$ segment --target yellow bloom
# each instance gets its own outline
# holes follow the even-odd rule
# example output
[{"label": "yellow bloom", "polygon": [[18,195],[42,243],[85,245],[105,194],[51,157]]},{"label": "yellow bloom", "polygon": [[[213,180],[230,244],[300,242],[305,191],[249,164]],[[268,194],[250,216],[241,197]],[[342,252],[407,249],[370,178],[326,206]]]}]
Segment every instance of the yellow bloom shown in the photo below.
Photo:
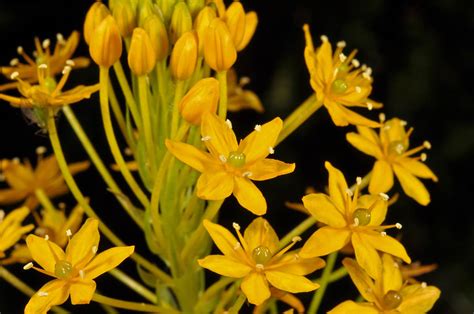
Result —
[{"label": "yellow bloom", "polygon": [[303,277],[325,266],[325,262],[319,258],[300,258],[295,251],[287,252],[300,238],[295,238],[292,243],[278,252],[279,239],[274,230],[266,220],[260,217],[255,219],[246,229],[243,236],[240,232],[240,228],[235,222],[233,225],[237,233],[239,240],[234,237],[230,231],[205,219],[203,223],[216,245],[224,255],[210,255],[198,261],[199,265],[205,268],[224,276],[243,279],[240,287],[250,303],[260,305],[271,296],[269,284],[277,289],[293,293],[306,292],[317,289],[319,285]]},{"label": "yellow bloom", "polygon": [[257,215],[265,214],[267,207],[266,200],[258,188],[253,184],[252,180],[261,181],[271,179],[275,177],[293,172],[296,165],[282,162],[274,159],[266,158],[269,154],[274,154],[273,146],[282,128],[282,120],[278,117],[263,125],[257,125],[254,131],[238,144],[230,120],[224,121],[212,113],[205,113],[202,119],[201,128],[202,139],[210,153],[202,151],[191,145],[183,143],[166,140],[166,145],[168,149],[175,157],[202,173],[197,182],[197,194],[200,198],[210,200],[222,200],[233,194],[237,199],[240,205]]},{"label": "yellow bloom", "polygon": [[409,137],[413,131],[412,127],[406,133],[405,128],[406,123],[398,118],[394,118],[385,122],[380,128],[379,135],[373,130],[366,127],[358,127],[358,134],[353,132],[347,134],[346,138],[354,147],[363,152],[376,158],[377,160],[374,165],[371,176],[369,187],[370,193],[374,194],[387,192],[393,185],[393,172],[396,175],[405,193],[422,205],[427,205],[430,201],[430,197],[429,193],[421,182],[417,177],[428,178],[436,182],[438,178],[426,165],[420,162],[425,160],[426,155],[422,154],[418,157],[411,157],[425,148],[431,148],[431,144],[426,141],[422,145],[409,150]]},{"label": "yellow bloom", "polygon": [[383,267],[381,271],[373,281],[353,259],[347,258],[342,261],[348,271],[351,278],[362,296],[368,302],[360,302],[346,301],[340,304],[327,313],[332,314],[360,313],[375,314],[383,313],[390,314],[400,313],[401,314],[424,313],[429,312],[440,295],[440,290],[434,286],[428,286],[424,283],[411,285],[403,282],[401,273],[397,264],[390,255],[384,254],[382,258],[383,262]]},{"label": "yellow bloom", "polygon": [[382,226],[387,210],[387,203],[388,197],[384,195],[365,195],[359,196],[359,186],[360,178],[353,194],[349,188],[342,173],[327,161],[325,165],[329,173],[329,195],[319,193],[306,195],[303,199],[304,205],[315,218],[326,226],[320,228],[310,237],[301,250],[300,255],[304,257],[322,256],[339,250],[351,242],[358,262],[372,278],[376,278],[382,267],[378,251],[383,251],[402,258],[406,262],[410,264],[411,260],[402,244],[386,234],[385,230],[391,228],[402,228],[401,224]]},{"label": "yellow bloom", "polygon": [[209,67],[217,72],[227,71],[233,66],[237,58],[237,52],[230,33],[226,24],[220,18],[216,18],[211,21],[209,25],[204,32],[203,37],[203,48],[204,58]]},{"label": "yellow bloom", "polygon": [[349,124],[377,127],[379,124],[364,117],[348,109],[347,107],[364,107],[370,110],[373,108],[380,108],[382,105],[368,98],[372,89],[372,85],[371,68],[364,66],[360,67],[359,61],[354,58],[356,53],[355,49],[349,56],[345,56],[342,52],[346,42],[339,42],[336,49],[333,54],[331,45],[325,35],[321,36],[322,44],[317,50],[315,50],[308,25],[304,25],[306,41],[306,47],[304,53],[307,67],[311,76],[310,83],[316,94],[318,101],[322,102],[327,109],[334,123],[338,126],[345,126]]},{"label": "yellow bloom", "polygon": [[[0,189],[0,205],[4,205],[16,203],[25,199],[24,205],[33,210],[38,204],[35,194],[35,189],[42,189],[48,197],[53,198],[65,194],[68,190],[60,171],[54,155],[45,158],[39,157],[35,170],[27,160],[22,165],[18,159],[8,160],[4,159],[1,163],[1,169],[6,181],[10,187],[6,189]],[[70,164],[69,168],[72,174],[76,174],[85,170],[90,166],[88,161]]]},{"label": "yellow bloom", "polygon": [[56,244],[44,238],[33,235],[29,235],[26,240],[28,247],[33,258],[42,268],[35,267],[32,263],[25,265],[24,269],[32,268],[40,272],[55,278],[43,286],[38,292],[33,295],[25,308],[25,314],[33,314],[46,313],[52,306],[64,303],[70,295],[72,304],[89,304],[97,286],[93,279],[117,266],[134,252],[134,246],[111,248],[97,255],[99,241],[98,220],[90,217],[77,233],[70,240],[65,252]]},{"label": "yellow bloom", "polygon": [[5,258],[5,251],[17,243],[21,238],[25,234],[29,232],[34,228],[34,224],[29,224],[25,226],[22,226],[22,222],[31,211],[26,207],[22,207],[14,210],[5,216],[5,212],[2,210],[0,210],[0,259]]},{"label": "yellow bloom", "polygon": [[178,107],[181,114],[184,119],[191,124],[200,125],[204,112],[211,112],[215,113],[217,109],[219,97],[219,84],[217,80],[211,77],[209,78],[205,78],[200,80],[193,85],[179,103]]},{"label": "yellow bloom", "polygon": [[253,92],[249,90],[245,90],[243,87],[251,81],[248,77],[241,77],[238,82],[236,70],[230,69],[227,73],[227,80],[228,102],[227,106],[229,111],[237,111],[245,109],[252,109],[260,113],[264,111],[263,106],[258,96]]},{"label": "yellow bloom", "polygon": [[[51,42],[49,39],[45,39],[41,44],[39,38],[35,38],[35,46],[34,59],[24,52],[23,47],[17,47],[18,54],[24,59],[26,63],[21,62],[18,58],[11,59],[10,66],[0,67],[0,72],[8,78],[14,73],[18,73],[18,78],[30,83],[35,83],[39,80],[37,67],[41,64],[47,64],[48,76],[54,77],[61,72],[66,64],[73,64],[75,68],[83,68],[89,66],[89,59],[84,57],[71,58],[79,43],[79,32],[73,31],[66,41],[61,34],[57,34],[57,42],[52,53],[50,48]],[[6,84],[0,85],[0,91],[17,88],[20,82],[12,82]]]}]

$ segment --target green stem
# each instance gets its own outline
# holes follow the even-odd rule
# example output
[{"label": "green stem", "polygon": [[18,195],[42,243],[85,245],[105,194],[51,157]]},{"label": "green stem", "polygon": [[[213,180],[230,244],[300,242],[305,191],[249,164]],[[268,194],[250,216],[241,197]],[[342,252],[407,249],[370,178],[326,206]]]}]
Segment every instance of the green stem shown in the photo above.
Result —
[{"label": "green stem", "polygon": [[157,303],[157,298],[155,294],[139,283],[125,273],[116,268],[111,270],[108,273],[123,283],[137,293],[149,301],[153,303]]},{"label": "green stem", "polygon": [[225,120],[226,119],[227,109],[227,71],[217,72],[217,76],[219,83],[219,87],[220,95],[218,113],[219,117]]},{"label": "green stem", "polygon": [[316,219],[311,216],[307,218],[296,227],[292,230],[280,240],[279,246],[279,250],[287,246],[292,240],[295,236],[299,236],[309,228],[315,224],[316,223]]},{"label": "green stem", "polygon": [[329,283],[329,280],[331,273],[336,261],[338,252],[337,251],[330,254],[327,259],[326,267],[324,268],[320,283],[320,286],[314,295],[309,308],[307,312],[309,314],[315,314],[318,310],[327,287]]},{"label": "green stem", "polygon": [[140,104],[144,134],[145,144],[147,155],[146,159],[149,165],[148,169],[151,170],[152,177],[156,172],[156,151],[153,138],[152,131],[150,110],[148,100],[148,91],[146,79],[146,75],[138,77],[139,93]]},{"label": "green stem", "polygon": [[241,292],[239,296],[237,299],[229,310],[228,313],[231,314],[235,314],[239,313],[239,312],[246,300],[246,296],[242,293]]},{"label": "green stem", "polygon": [[127,128],[125,120],[125,118],[121,109],[115,93],[112,85],[110,81],[109,82],[109,92],[111,108],[120,130],[125,140],[132,151],[135,152],[135,144],[133,140],[128,135]]},{"label": "green stem", "polygon": [[118,308],[124,309],[141,312],[158,313],[180,314],[175,310],[170,308],[166,308],[154,305],[142,303],[126,301],[108,297],[95,293],[92,298],[93,301],[103,304],[106,304]]},{"label": "green stem", "polygon": [[179,125],[179,121],[180,115],[178,106],[180,101],[183,96],[184,92],[184,81],[177,81],[176,86],[174,100],[173,102],[172,115],[171,134],[171,138],[174,138],[178,129]]}]

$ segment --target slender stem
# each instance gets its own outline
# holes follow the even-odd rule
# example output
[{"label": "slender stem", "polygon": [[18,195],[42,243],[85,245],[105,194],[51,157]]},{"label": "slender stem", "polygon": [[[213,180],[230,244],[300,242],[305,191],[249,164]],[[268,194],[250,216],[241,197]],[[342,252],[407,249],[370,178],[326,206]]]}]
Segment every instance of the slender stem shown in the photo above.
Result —
[{"label": "slender stem", "polygon": [[178,129],[179,125],[179,121],[180,115],[178,106],[180,101],[183,96],[184,92],[184,81],[177,81],[176,86],[174,99],[173,104],[172,113],[171,134],[171,138],[174,138]]},{"label": "slender stem", "polygon": [[279,250],[287,246],[292,240],[295,236],[299,236],[309,228],[316,223],[316,219],[311,216],[307,218],[296,227],[292,230],[280,240],[279,246]]},{"label": "slender stem", "polygon": [[[21,280],[11,273],[5,268],[2,266],[0,266],[0,278],[2,278],[9,283],[14,287],[24,294],[30,297],[34,295],[35,291]],[[51,310],[56,313],[60,314],[64,314],[69,313],[69,312],[58,306],[54,306]]]},{"label": "slender stem", "polygon": [[104,128],[111,152],[125,180],[138,199],[146,209],[149,204],[149,200],[140,187],[132,175],[125,162],[117,142],[113,128],[110,114],[108,98],[108,82],[109,78],[108,73],[108,68],[100,67],[100,104]]},{"label": "slender stem", "polygon": [[95,293],[92,298],[93,301],[100,303],[109,305],[118,308],[130,310],[134,311],[154,313],[162,313],[179,314],[176,310],[170,308],[166,308],[150,304],[126,301],[108,297]]},{"label": "slender stem", "polygon": [[55,212],[56,210],[55,206],[53,204],[49,198],[41,188],[39,188],[35,190],[35,195],[42,206],[47,210],[52,211],[50,212]]},{"label": "slender stem", "polygon": [[325,292],[327,287],[329,283],[329,280],[331,273],[336,261],[338,252],[337,251],[330,254],[327,259],[326,267],[324,268],[320,283],[320,287],[319,288],[314,295],[309,308],[307,312],[309,314],[315,314],[317,311],[320,305]]},{"label": "slender stem", "polygon": [[195,312],[199,312],[201,311],[200,307],[204,305],[208,300],[218,293],[235,280],[234,278],[226,277],[221,277],[220,279],[208,288],[205,291],[199,299],[199,300],[195,307]]},{"label": "slender stem", "polygon": [[110,81],[109,82],[109,95],[112,111],[116,120],[123,137],[132,151],[135,151],[135,144],[133,140],[128,135],[127,128],[125,120],[125,118],[121,109],[115,93],[112,85]]},{"label": "slender stem", "polygon": [[226,119],[227,109],[227,71],[217,72],[217,76],[219,83],[219,87],[220,95],[218,113],[219,117],[223,119]]},{"label": "slender stem", "polygon": [[230,314],[235,314],[239,313],[239,312],[246,300],[246,296],[242,293],[241,292],[239,296],[236,300],[228,312]]},{"label": "slender stem", "polygon": [[147,160],[150,168],[153,177],[156,172],[156,150],[154,144],[151,122],[151,118],[149,105],[148,100],[148,91],[146,79],[146,75],[138,77],[139,93],[140,104],[142,119],[146,151],[147,153]]},{"label": "slender stem", "polygon": [[129,108],[136,125],[139,131],[142,129],[142,124],[137,105],[124,72],[122,66],[120,62],[116,62],[113,67],[121,88],[123,92],[126,102]]},{"label": "slender stem", "polygon": [[111,270],[108,273],[123,283],[128,287],[130,288],[149,301],[153,303],[157,303],[157,299],[156,295],[141,284],[140,283],[136,281],[125,273],[116,268]]},{"label": "slender stem", "polygon": [[[72,109],[68,106],[64,106],[62,109],[68,121],[87,153],[92,162],[110,190],[114,195],[122,195],[124,194],[111,175],[109,171],[98,154],[93,145],[84,131],[80,123],[77,119]],[[139,219],[135,213],[130,209],[128,205],[119,198],[117,198],[120,203],[125,210],[138,226],[143,230],[143,221]]]},{"label": "slender stem", "polygon": [[[125,243],[116,236],[101,220],[89,204],[80,190],[69,169],[58,137],[54,115],[54,111],[50,108],[47,123],[48,132],[53,150],[64,179],[71,192],[79,204],[84,210],[89,217],[94,217],[100,221],[99,226],[100,231],[116,246],[125,246]],[[134,253],[131,258],[151,272],[158,278],[168,285],[172,285],[172,279],[161,270],[138,254]]]},{"label": "slender stem", "polygon": [[344,277],[348,274],[347,269],[344,267],[340,267],[340,268],[330,274],[329,281],[330,283],[338,280]]}]

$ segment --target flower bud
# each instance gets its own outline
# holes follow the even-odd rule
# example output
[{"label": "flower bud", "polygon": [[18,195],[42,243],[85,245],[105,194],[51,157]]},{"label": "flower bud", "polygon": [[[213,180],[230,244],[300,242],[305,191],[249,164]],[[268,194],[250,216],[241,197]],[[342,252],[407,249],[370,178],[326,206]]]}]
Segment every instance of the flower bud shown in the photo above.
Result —
[{"label": "flower bud", "polygon": [[244,49],[248,44],[252,38],[255,32],[258,22],[258,18],[256,13],[252,11],[248,13],[247,13],[245,17],[245,29],[243,38],[239,45],[236,47],[238,52]]},{"label": "flower bud", "polygon": [[175,6],[171,19],[170,30],[171,43],[175,43],[184,33],[192,30],[192,18],[189,10],[185,2],[178,2]]},{"label": "flower bud", "polygon": [[156,59],[157,61],[161,61],[167,57],[169,50],[169,43],[167,31],[161,19],[155,14],[148,16],[144,23],[143,27],[149,35],[152,45],[155,51]]},{"label": "flower bud", "polygon": [[150,38],[144,29],[140,28],[135,28],[132,37],[129,51],[128,56],[128,63],[131,70],[135,75],[140,76],[145,75],[151,72],[155,66],[156,62],[156,56],[155,51],[152,45]]},{"label": "flower bud", "polygon": [[182,99],[178,106],[182,116],[186,121],[194,125],[200,125],[202,115],[206,112],[216,113],[219,97],[219,84],[217,80],[213,78],[206,78],[198,81],[186,94]]},{"label": "flower bud", "polygon": [[202,57],[203,54],[203,44],[204,34],[211,21],[216,18],[216,14],[215,10],[208,6],[207,6],[201,10],[197,16],[194,23],[194,28],[196,31],[198,35],[199,53]]},{"label": "flower bud", "polygon": [[205,0],[186,0],[187,4],[192,16],[195,17],[199,12],[205,5]]},{"label": "flower bud", "polygon": [[240,2],[235,1],[231,4],[227,10],[226,15],[226,23],[234,43],[235,47],[239,46],[243,39],[246,26],[245,21],[246,23],[246,17],[244,9]]},{"label": "flower bud", "polygon": [[124,38],[131,36],[134,29],[137,25],[137,21],[135,11],[136,11],[131,2],[131,0],[119,0],[121,1],[116,0],[112,12],[114,17],[116,21],[119,28],[121,34]]},{"label": "flower bud", "polygon": [[144,0],[139,2],[138,7],[138,25],[141,26],[145,23],[144,22],[148,17],[157,13],[157,11],[153,4],[151,0]]},{"label": "flower bud", "polygon": [[170,20],[173,8],[174,8],[176,1],[177,0],[156,0],[158,6],[161,11],[161,14],[165,22],[165,24],[168,24]]},{"label": "flower bud", "polygon": [[198,47],[197,40],[195,32],[186,32],[178,39],[175,45],[172,50],[170,63],[171,73],[174,78],[180,80],[185,80],[191,77],[195,69],[198,55]]},{"label": "flower bud", "polygon": [[92,35],[94,31],[98,26],[106,17],[110,15],[110,12],[106,6],[101,2],[97,1],[91,6],[86,15],[84,23],[84,37],[87,44],[89,45],[91,40]]},{"label": "flower bud", "polygon": [[100,66],[109,68],[111,66],[120,58],[122,51],[122,41],[118,27],[113,17],[110,15],[102,21],[92,34],[89,49],[92,59]]},{"label": "flower bud", "polygon": [[214,70],[218,72],[225,71],[231,68],[236,61],[237,55],[235,47],[228,29],[225,23],[217,17],[209,25],[204,34],[204,57],[207,64]]}]

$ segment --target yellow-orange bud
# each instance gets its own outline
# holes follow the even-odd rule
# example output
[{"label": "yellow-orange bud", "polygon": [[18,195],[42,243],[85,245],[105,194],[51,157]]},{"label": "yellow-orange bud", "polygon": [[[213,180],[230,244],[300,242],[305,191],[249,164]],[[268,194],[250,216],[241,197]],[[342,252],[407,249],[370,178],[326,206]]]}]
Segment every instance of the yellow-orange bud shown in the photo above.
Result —
[{"label": "yellow-orange bud", "polygon": [[175,6],[176,0],[156,0],[156,2],[158,6],[161,11],[161,13],[160,15],[164,18],[165,24],[168,24],[170,20],[173,8]]},{"label": "yellow-orange bud", "polygon": [[239,46],[243,39],[246,26],[246,18],[244,9],[241,3],[236,1],[231,4],[227,10],[226,15],[226,23],[234,43],[235,47]]},{"label": "yellow-orange bud", "polygon": [[129,51],[128,56],[128,63],[131,70],[135,75],[140,76],[145,75],[151,72],[155,66],[156,62],[156,55],[149,36],[144,29],[140,28],[135,28],[133,32]]},{"label": "yellow-orange bud", "polygon": [[203,44],[204,34],[207,28],[213,19],[214,20],[216,18],[216,14],[215,10],[208,6],[207,6],[201,10],[197,16],[194,23],[194,28],[196,31],[198,35],[199,53],[201,56],[203,53]]},{"label": "yellow-orange bud", "polygon": [[110,12],[106,6],[101,2],[97,1],[91,6],[86,15],[84,23],[84,38],[87,44],[90,44],[91,38],[93,33],[98,26],[106,17],[110,15]]},{"label": "yellow-orange bud", "polygon": [[170,31],[171,43],[175,43],[184,33],[192,30],[192,18],[189,10],[185,2],[179,2],[175,5],[173,13],[171,18]]},{"label": "yellow-orange bud", "polygon": [[228,29],[225,23],[217,17],[209,25],[204,34],[204,57],[207,64],[214,70],[218,72],[226,71],[232,67],[236,60],[237,56],[236,49],[235,47]]},{"label": "yellow-orange bud", "polygon": [[151,0],[146,0],[142,1],[139,1],[138,8],[138,24],[139,26],[143,26],[144,22],[148,17],[157,13],[157,11],[153,4]]},{"label": "yellow-orange bud", "polygon": [[129,37],[132,33],[134,29],[137,25],[136,8],[132,6],[131,0],[120,0],[115,2],[112,12],[115,19],[119,28],[120,32],[123,37]]},{"label": "yellow-orange bud", "polygon": [[157,15],[153,14],[148,17],[144,22],[143,27],[149,35],[152,45],[155,51],[156,59],[157,61],[161,61],[167,57],[169,50],[169,43],[167,31],[161,19]]},{"label": "yellow-orange bud", "polygon": [[258,18],[256,13],[252,11],[248,13],[247,13],[245,17],[245,30],[243,38],[239,45],[237,47],[237,51],[240,51],[244,49],[248,44],[252,38],[256,30],[256,29],[258,22]]},{"label": "yellow-orange bud", "polygon": [[191,13],[191,14],[194,18],[198,13],[204,6],[205,4],[205,0],[187,0],[187,4]]},{"label": "yellow-orange bud", "polygon": [[118,27],[113,17],[110,15],[102,21],[92,34],[89,49],[92,59],[100,66],[109,68],[111,66],[120,58],[122,51],[122,41]]},{"label": "yellow-orange bud", "polygon": [[174,78],[180,80],[185,80],[191,77],[191,76],[195,70],[198,54],[198,47],[197,40],[195,32],[186,32],[178,39],[175,45],[172,50],[170,63],[171,73]]},{"label": "yellow-orange bud", "polygon": [[200,125],[202,115],[206,112],[216,112],[219,98],[219,82],[213,78],[206,78],[198,81],[186,94],[182,99],[178,106],[182,116],[189,123],[196,125]]}]

